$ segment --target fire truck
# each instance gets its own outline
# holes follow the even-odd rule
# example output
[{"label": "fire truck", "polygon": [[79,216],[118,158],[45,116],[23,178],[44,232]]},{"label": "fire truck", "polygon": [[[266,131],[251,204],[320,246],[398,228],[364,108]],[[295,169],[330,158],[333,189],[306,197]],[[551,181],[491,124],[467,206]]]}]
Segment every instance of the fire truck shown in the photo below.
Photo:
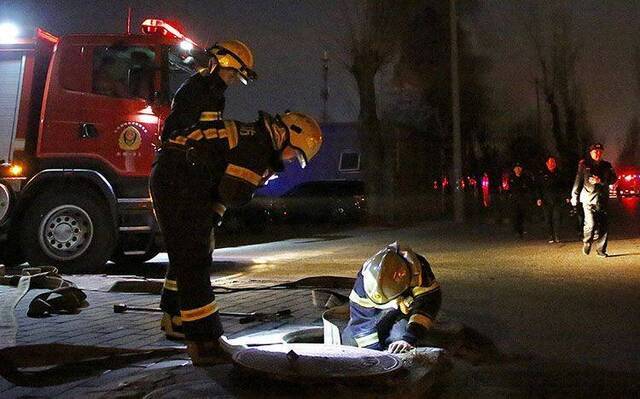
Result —
[{"label": "fire truck", "polygon": [[180,84],[195,72],[194,56],[197,47],[177,23],[158,19],[147,19],[142,24],[142,34],[76,34],[58,37],[39,28],[31,38],[14,37],[5,26],[0,32],[0,244],[2,262],[8,264],[55,265],[65,272],[90,272],[98,270],[109,260],[122,263],[146,261],[156,255],[162,246],[148,190],[148,178],[163,123],[170,110],[170,100]]}]

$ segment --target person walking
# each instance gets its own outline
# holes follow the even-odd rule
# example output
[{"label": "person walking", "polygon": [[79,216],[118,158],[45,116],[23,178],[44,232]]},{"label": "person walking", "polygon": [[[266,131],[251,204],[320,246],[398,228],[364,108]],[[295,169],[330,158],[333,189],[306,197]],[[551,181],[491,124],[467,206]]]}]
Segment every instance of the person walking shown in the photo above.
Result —
[{"label": "person walking", "polygon": [[529,210],[532,206],[532,201],[534,194],[534,182],[530,175],[524,169],[521,163],[516,162],[509,177],[509,198],[511,209],[512,224],[514,231],[521,240],[525,235],[524,224]]},{"label": "person walking", "polygon": [[607,257],[608,231],[608,220],[607,209],[609,193],[609,185],[613,184],[617,178],[616,174],[611,164],[603,159],[604,147],[599,142],[589,146],[589,157],[580,161],[578,167],[571,194],[571,206],[577,206],[578,202],[582,203],[584,214],[583,245],[583,254],[588,255],[595,243],[597,255],[601,257]]},{"label": "person walking", "polygon": [[559,234],[561,219],[561,207],[564,202],[565,187],[558,169],[557,160],[554,156],[549,156],[545,163],[545,170],[539,175],[537,183],[538,193],[537,206],[542,207],[548,230],[548,243],[560,243]]}]

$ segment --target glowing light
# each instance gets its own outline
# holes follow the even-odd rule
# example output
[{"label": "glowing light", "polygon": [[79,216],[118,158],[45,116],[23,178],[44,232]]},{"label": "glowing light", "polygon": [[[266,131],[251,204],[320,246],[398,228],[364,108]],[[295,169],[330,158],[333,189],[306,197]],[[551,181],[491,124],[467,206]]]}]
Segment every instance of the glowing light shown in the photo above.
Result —
[{"label": "glowing light", "polygon": [[627,175],[623,177],[625,178],[624,179],[627,181],[631,181],[633,177],[632,175]]},{"label": "glowing light", "polygon": [[16,39],[20,33],[20,31],[16,25],[11,23],[6,22],[4,23],[0,23],[0,43],[8,43]]},{"label": "glowing light", "polygon": [[185,40],[181,42],[180,43],[180,48],[185,51],[190,52],[194,47],[192,42]]},{"label": "glowing light", "polygon": [[10,174],[14,176],[19,176],[22,174],[23,170],[23,168],[19,165],[12,165],[9,169]]}]

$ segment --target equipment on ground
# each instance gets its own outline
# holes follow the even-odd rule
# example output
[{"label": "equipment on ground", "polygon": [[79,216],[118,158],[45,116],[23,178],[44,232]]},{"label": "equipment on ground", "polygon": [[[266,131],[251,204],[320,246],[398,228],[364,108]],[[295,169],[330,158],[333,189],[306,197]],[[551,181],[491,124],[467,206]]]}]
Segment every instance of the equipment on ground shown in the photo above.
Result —
[{"label": "equipment on ground", "polygon": [[[219,312],[220,316],[233,317],[240,318],[239,323],[241,324],[245,324],[258,321],[261,322],[276,321],[285,318],[291,317],[292,313],[290,309],[284,309],[273,313],[253,312]],[[159,308],[130,306],[123,303],[113,305],[114,313],[124,313],[128,311],[151,312],[158,312],[162,314],[163,310]]]}]

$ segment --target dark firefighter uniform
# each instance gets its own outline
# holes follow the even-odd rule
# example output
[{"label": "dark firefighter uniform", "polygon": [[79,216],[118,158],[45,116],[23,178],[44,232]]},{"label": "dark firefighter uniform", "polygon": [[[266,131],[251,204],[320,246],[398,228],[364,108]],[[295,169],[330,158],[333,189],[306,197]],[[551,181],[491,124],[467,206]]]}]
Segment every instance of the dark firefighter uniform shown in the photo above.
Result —
[{"label": "dark firefighter uniform", "polygon": [[417,342],[433,324],[441,305],[441,293],[440,286],[434,275],[428,262],[423,256],[417,255],[412,262],[408,262],[413,277],[408,287],[402,294],[386,303],[382,304],[376,303],[370,299],[365,290],[365,279],[363,275],[363,270],[367,264],[359,271],[353,289],[350,294],[350,320],[342,335],[342,344],[378,350],[383,350],[396,341],[403,340],[415,347]]},{"label": "dark firefighter uniform", "polygon": [[559,242],[559,233],[561,218],[561,208],[564,202],[567,184],[559,173],[557,168],[552,171],[546,168],[539,176],[537,184],[538,188],[538,199],[542,199],[542,205],[544,213],[545,221],[548,227],[549,239],[552,241]]},{"label": "dark firefighter uniform", "polygon": [[[585,246],[585,253],[589,252],[592,243],[595,243],[597,254],[606,256],[607,245],[608,241],[608,225],[607,208],[609,192],[609,185],[613,184],[617,178],[616,174],[611,164],[605,160],[596,161],[590,158],[580,160],[572,191],[572,203],[574,204],[578,202],[582,203],[584,214],[584,219],[583,242]],[[600,177],[601,182],[597,183],[592,182],[590,178],[594,176]]]},{"label": "dark firefighter uniform", "polygon": [[152,169],[150,187],[156,213],[170,261],[161,298],[161,307],[184,332],[188,341],[204,341],[217,339],[223,332],[214,295],[211,288],[209,276],[212,252],[211,237],[214,227],[218,225],[227,207],[241,206],[251,199],[255,190],[270,172],[281,168],[280,158],[264,125],[270,117],[264,113],[255,124],[219,119],[224,103],[224,82],[215,74],[208,77],[195,75],[186,82],[176,94],[171,114],[163,132],[163,142]]}]

